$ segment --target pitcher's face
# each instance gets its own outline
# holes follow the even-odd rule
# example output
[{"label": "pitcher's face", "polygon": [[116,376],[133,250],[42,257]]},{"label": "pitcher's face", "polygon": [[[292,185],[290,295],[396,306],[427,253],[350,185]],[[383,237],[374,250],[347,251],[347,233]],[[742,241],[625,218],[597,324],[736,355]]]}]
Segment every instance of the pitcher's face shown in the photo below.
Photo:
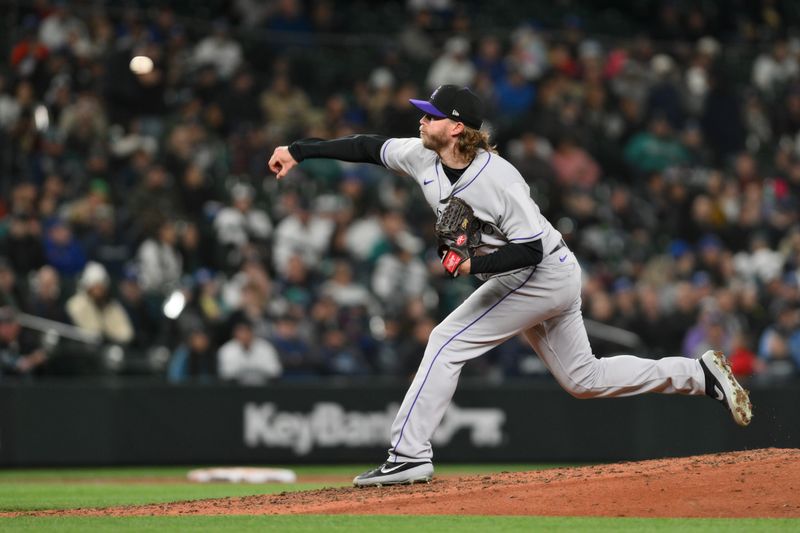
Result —
[{"label": "pitcher's face", "polygon": [[448,131],[453,122],[449,119],[436,117],[426,114],[420,119],[420,136],[424,147],[437,152],[446,146],[448,141]]}]

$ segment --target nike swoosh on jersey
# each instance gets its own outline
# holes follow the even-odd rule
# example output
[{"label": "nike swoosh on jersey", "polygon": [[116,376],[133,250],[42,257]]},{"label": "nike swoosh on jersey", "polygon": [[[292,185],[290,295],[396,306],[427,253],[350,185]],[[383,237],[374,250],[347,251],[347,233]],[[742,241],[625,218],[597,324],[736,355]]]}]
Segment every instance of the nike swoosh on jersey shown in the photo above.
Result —
[{"label": "nike swoosh on jersey", "polygon": [[432,178],[431,180],[427,180],[423,181],[423,185],[427,185],[433,182],[434,181]]},{"label": "nike swoosh on jersey", "polygon": [[566,254],[564,255],[560,257],[559,256],[559,261],[563,263],[566,260],[567,256]]},{"label": "nike swoosh on jersey", "polygon": [[385,465],[381,467],[381,473],[387,474],[392,472],[398,469],[403,467],[406,463],[401,463],[396,466],[391,468],[386,469]]}]

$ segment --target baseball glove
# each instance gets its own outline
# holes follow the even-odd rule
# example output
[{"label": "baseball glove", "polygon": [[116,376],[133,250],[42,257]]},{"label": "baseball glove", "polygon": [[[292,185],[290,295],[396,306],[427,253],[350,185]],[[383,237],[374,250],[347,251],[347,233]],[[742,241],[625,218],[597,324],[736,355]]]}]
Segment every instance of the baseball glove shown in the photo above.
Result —
[{"label": "baseball glove", "polygon": [[473,209],[466,202],[459,198],[453,196],[450,200],[437,221],[435,227],[435,232],[439,241],[439,253],[444,268],[452,278],[458,277],[458,267],[465,261],[471,257],[471,250],[479,246],[481,239],[480,229],[481,225],[480,220],[476,218]]}]

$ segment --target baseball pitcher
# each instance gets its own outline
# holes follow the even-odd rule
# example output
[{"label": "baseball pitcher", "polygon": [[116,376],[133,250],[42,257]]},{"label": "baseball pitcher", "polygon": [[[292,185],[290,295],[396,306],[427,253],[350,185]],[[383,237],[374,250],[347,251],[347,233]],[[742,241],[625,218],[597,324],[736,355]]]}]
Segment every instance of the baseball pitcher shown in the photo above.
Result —
[{"label": "baseball pitcher", "polygon": [[431,481],[433,473],[431,438],[452,399],[463,364],[482,355],[495,346],[522,333],[561,386],[576,398],[620,397],[651,392],[710,396],[724,405],[739,425],[749,425],[753,410],[747,393],[737,382],[723,353],[708,351],[698,359],[670,357],[654,360],[628,355],[597,359],[592,351],[581,316],[581,267],[557,231],[542,215],[520,173],[494,150],[482,129],[483,107],[479,97],[467,88],[443,84],[426,100],[410,100],[422,113],[418,138],[387,138],[375,135],[355,135],[327,141],[309,139],[276,148],[269,161],[269,168],[280,180],[299,162],[309,158],[326,158],[378,164],[415,180],[437,216],[436,230],[443,267],[450,276],[473,274],[486,281],[432,331],[419,368],[392,425],[388,458],[383,464],[354,478],[355,486],[377,486]]}]

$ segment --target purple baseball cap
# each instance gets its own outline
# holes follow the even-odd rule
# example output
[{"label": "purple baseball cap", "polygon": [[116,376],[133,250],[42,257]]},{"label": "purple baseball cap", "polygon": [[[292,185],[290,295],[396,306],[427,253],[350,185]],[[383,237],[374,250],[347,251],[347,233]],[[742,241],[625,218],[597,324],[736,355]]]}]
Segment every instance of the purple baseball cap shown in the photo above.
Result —
[{"label": "purple baseball cap", "polygon": [[480,129],[483,121],[483,106],[479,97],[468,88],[454,85],[441,85],[433,92],[428,100],[409,99],[410,103],[425,113],[440,118],[446,118],[463,123],[467,126],[474,129]]}]

